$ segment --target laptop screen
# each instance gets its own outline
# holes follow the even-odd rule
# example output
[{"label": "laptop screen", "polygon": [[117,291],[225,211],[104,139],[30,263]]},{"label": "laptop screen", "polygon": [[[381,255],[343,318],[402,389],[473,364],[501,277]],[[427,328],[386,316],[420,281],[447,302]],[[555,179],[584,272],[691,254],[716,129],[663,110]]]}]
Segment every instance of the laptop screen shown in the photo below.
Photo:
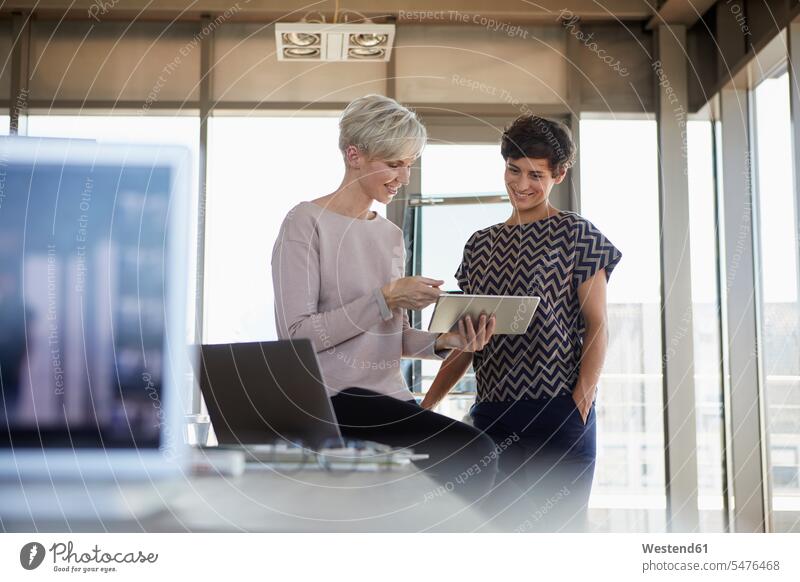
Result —
[{"label": "laptop screen", "polygon": [[63,161],[35,158],[28,160],[9,155],[8,142],[0,143],[0,362],[0,446],[56,446],[157,447],[166,414],[163,401],[167,246],[166,237],[173,169],[170,165],[119,163],[89,159],[73,160],[66,146]]}]

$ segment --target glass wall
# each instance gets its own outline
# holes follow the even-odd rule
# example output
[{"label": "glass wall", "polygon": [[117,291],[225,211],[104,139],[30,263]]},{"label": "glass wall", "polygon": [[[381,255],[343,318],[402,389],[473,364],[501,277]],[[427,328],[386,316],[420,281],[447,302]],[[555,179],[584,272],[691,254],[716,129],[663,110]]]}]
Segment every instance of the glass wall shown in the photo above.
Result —
[{"label": "glass wall", "polygon": [[800,309],[798,305],[798,256],[797,213],[792,173],[792,151],[789,76],[785,73],[765,80],[754,90],[755,126],[756,198],[758,223],[758,260],[761,289],[761,306],[762,366],[765,383],[766,417],[769,444],[768,459],[772,493],[773,526],[776,531],[800,531]]},{"label": "glass wall", "polygon": [[697,444],[698,486],[698,507],[700,514],[700,532],[726,532],[723,474],[724,467],[723,448],[724,444],[719,291],[717,241],[717,206],[716,202],[714,138],[712,122],[707,121],[689,121],[687,129],[687,138],[692,296],[692,305]]},{"label": "glass wall", "polygon": [[590,500],[590,518],[598,531],[662,531],[665,527],[665,489],[661,358],[659,206],[656,122],[647,120],[584,120],[580,124],[580,152],[581,214],[592,222],[621,250],[623,257],[611,278],[608,290],[609,346],[598,394],[598,459],[592,496]]}]

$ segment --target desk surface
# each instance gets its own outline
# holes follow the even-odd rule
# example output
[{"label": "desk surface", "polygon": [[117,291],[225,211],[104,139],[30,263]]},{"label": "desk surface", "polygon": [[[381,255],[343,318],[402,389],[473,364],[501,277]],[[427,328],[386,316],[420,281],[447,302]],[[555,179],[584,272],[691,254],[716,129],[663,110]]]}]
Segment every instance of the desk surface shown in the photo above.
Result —
[{"label": "desk surface", "polygon": [[[256,466],[238,477],[200,476],[167,485],[159,484],[158,490],[166,500],[160,511],[141,518],[91,519],[35,516],[31,519],[2,519],[2,528],[6,531],[66,532],[70,531],[189,532],[374,532],[473,531],[480,529],[485,520],[479,513],[425,475],[413,469],[384,472],[329,472],[317,470],[282,471]],[[152,485],[123,486],[122,491],[126,498],[142,494],[143,488],[152,493]],[[88,498],[94,494],[83,492]]]}]

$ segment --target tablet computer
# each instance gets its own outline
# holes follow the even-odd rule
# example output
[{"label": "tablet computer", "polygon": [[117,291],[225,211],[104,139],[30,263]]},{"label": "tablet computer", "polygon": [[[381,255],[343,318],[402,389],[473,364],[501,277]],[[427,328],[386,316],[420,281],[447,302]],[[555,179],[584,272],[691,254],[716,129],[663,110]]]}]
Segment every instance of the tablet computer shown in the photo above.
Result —
[{"label": "tablet computer", "polygon": [[483,312],[488,315],[494,314],[496,318],[495,334],[508,335],[517,335],[526,333],[541,297],[531,296],[507,296],[485,295],[453,294],[447,293],[440,296],[436,302],[434,312],[429,325],[429,331],[441,333],[457,330],[458,321],[468,314],[475,323]]}]

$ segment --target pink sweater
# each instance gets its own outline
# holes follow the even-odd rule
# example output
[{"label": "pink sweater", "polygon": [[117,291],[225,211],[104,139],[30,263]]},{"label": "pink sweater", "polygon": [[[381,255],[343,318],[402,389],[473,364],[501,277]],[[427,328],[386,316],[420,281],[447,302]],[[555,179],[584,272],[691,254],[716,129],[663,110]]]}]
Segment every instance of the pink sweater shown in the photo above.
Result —
[{"label": "pink sweater", "polygon": [[370,220],[354,219],[323,208],[311,202],[302,202],[293,208],[284,220],[272,252],[272,268],[275,299],[275,317],[278,336],[282,339],[306,338],[311,340],[318,355],[323,376],[329,395],[333,395],[348,387],[360,387],[404,400],[412,397],[400,370],[400,357],[442,359],[448,352],[434,352],[436,334],[410,328],[406,310],[398,308],[389,312],[379,288],[391,280],[404,276],[405,254],[402,231],[394,224],[379,215]]}]

